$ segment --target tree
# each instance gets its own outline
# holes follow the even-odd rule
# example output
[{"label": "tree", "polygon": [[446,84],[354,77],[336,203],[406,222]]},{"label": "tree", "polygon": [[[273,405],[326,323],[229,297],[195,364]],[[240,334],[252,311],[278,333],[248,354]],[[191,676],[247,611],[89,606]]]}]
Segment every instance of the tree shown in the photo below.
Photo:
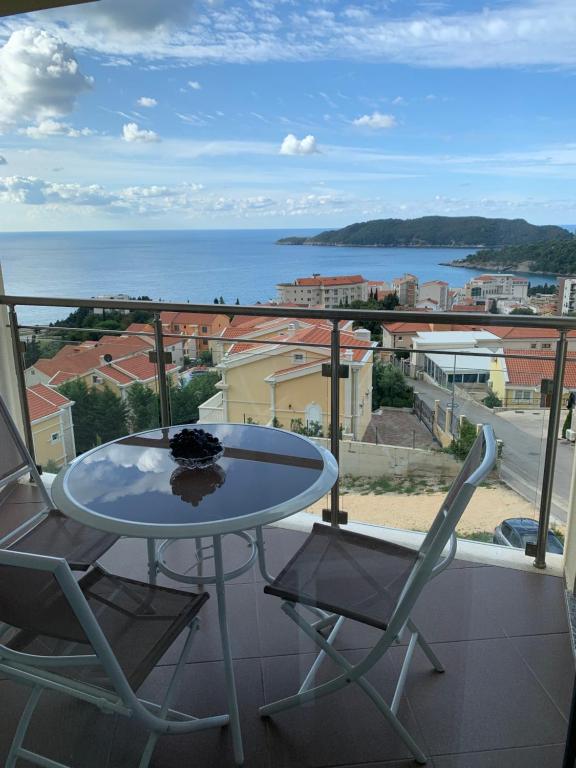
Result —
[{"label": "tree", "polygon": [[202,350],[199,357],[202,365],[211,366],[213,363],[212,350]]},{"label": "tree", "polygon": [[533,310],[529,307],[515,307],[515,308],[511,310],[510,315],[533,315],[535,314]]},{"label": "tree", "polygon": [[481,401],[489,408],[494,408],[502,406],[502,402],[498,396],[492,391]]},{"label": "tree", "polygon": [[465,418],[463,418],[461,423],[458,437],[452,440],[451,444],[447,450],[452,453],[453,453],[456,458],[463,460],[466,458],[477,436],[476,426]]},{"label": "tree", "polygon": [[404,375],[400,369],[391,364],[384,364],[378,360],[373,366],[373,382],[372,405],[373,409],[383,406],[400,407],[412,407],[414,399],[414,393],[413,388],[408,385]]},{"label": "tree", "polygon": [[32,335],[30,341],[26,342],[25,350],[24,355],[24,362],[25,368],[32,366],[38,359],[41,355],[41,350],[36,338],[36,335]]},{"label": "tree", "polygon": [[136,432],[154,428],[159,426],[159,400],[154,391],[137,381],[129,387],[127,391],[127,400],[130,413],[129,418],[131,427],[131,431]]},{"label": "tree", "polygon": [[105,386],[102,390],[92,390],[95,395],[95,405],[94,414],[96,422],[97,443],[105,443],[128,434],[128,408],[121,398],[112,391],[109,387]]},{"label": "tree", "polygon": [[220,296],[219,299],[219,303],[220,305],[224,305],[225,303],[223,296]]},{"label": "tree", "polygon": [[74,402],[72,413],[76,449],[79,454],[88,450],[97,444],[96,427],[96,406],[94,394],[95,390],[89,389],[83,380],[74,380],[59,386],[60,393]]},{"label": "tree", "polygon": [[183,424],[196,422],[199,417],[199,406],[205,401],[217,393],[216,384],[219,380],[219,374],[210,372],[193,377],[189,382],[183,385],[169,385],[169,390],[171,405],[172,424]]},{"label": "tree", "polygon": [[240,302],[238,297],[237,296],[235,303],[235,305],[240,305]]},{"label": "tree", "polygon": [[496,299],[492,299],[490,302],[489,309],[489,313],[494,314],[498,314],[498,307]]}]

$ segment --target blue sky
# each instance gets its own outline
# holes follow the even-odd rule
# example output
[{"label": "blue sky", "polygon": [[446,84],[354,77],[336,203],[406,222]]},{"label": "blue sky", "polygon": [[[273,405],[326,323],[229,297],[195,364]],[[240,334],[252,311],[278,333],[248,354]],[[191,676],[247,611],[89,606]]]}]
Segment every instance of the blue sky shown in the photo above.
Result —
[{"label": "blue sky", "polygon": [[576,4],[571,0],[443,0],[358,2],[275,0],[163,0],[102,0],[94,4],[6,18],[0,23],[0,230],[156,228],[332,227],[370,218],[419,216],[429,214],[523,217],[536,223],[576,223],[576,44]]}]

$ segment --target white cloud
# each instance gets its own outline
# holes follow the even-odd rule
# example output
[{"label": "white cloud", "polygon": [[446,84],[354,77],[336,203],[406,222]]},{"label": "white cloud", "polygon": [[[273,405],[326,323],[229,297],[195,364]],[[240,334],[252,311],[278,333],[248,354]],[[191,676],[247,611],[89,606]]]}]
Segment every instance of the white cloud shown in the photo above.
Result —
[{"label": "white cloud", "polygon": [[366,127],[377,130],[384,129],[389,129],[396,126],[397,122],[395,117],[392,115],[382,114],[375,110],[371,116],[366,114],[354,120],[353,119],[353,124],[357,126]]},{"label": "white cloud", "polygon": [[[270,61],[304,61],[334,59],[383,61],[438,68],[457,67],[576,66],[576,5],[573,0],[527,0],[499,3],[470,12],[451,12],[448,4],[440,10],[422,5],[418,15],[390,15],[386,3],[372,4],[368,11],[358,6],[336,13],[300,4],[280,3],[275,9],[281,17],[272,12],[272,6],[257,13],[251,5],[226,7],[220,2],[197,3],[187,0],[172,0],[162,3],[157,0],[103,0],[77,9],[47,11],[42,23],[54,19],[51,27],[75,45],[125,60],[128,56],[141,56],[150,60],[167,57],[191,63],[254,63]],[[177,34],[169,29],[177,24]]]},{"label": "white cloud", "polygon": [[157,106],[157,101],[155,98],[142,96],[138,100],[137,102],[141,107],[150,108]]},{"label": "white cloud", "polygon": [[145,129],[140,129],[136,123],[133,122],[124,124],[122,134],[123,140],[127,142],[142,142],[147,143],[160,141],[160,139],[157,133],[151,130]]},{"label": "white cloud", "polygon": [[92,86],[92,79],[82,74],[71,48],[55,35],[31,27],[27,27],[13,32],[0,51],[0,130],[5,130],[22,121],[39,121],[67,114],[73,110],[77,96]]},{"label": "white cloud", "polygon": [[189,82],[188,80],[188,86],[193,90],[199,90],[202,88],[201,84],[197,81],[190,80]]},{"label": "white cloud", "polygon": [[315,137],[312,135],[308,135],[300,140],[293,134],[288,134],[283,141],[280,150],[280,154],[285,155],[309,155],[319,152]]},{"label": "white cloud", "polygon": [[51,136],[64,136],[72,138],[77,138],[83,136],[92,136],[95,132],[88,128],[76,129],[65,123],[59,122],[48,118],[41,121],[36,125],[22,129],[18,132],[35,139],[39,139]]}]

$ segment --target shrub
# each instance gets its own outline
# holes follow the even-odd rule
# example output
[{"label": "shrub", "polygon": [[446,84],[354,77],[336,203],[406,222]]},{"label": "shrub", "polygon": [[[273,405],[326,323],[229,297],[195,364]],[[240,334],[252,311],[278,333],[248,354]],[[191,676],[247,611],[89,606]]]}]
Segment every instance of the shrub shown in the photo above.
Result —
[{"label": "shrub", "polygon": [[494,408],[502,406],[502,402],[494,392],[490,392],[487,397],[484,398],[482,402],[489,408]]}]

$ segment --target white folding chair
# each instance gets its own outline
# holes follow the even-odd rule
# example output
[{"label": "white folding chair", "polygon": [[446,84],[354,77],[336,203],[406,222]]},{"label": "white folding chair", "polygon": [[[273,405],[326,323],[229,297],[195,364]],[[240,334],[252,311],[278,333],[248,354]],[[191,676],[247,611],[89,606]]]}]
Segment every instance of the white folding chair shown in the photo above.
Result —
[{"label": "white folding chair", "polygon": [[[163,734],[181,734],[228,725],[228,714],[197,718],[170,708],[189,655],[199,610],[209,597],[207,593],[193,594],[110,575],[99,566],[94,567],[77,582],[66,560],[0,549],[0,623],[0,673],[30,687],[31,691],[14,736],[5,768],[14,768],[19,758],[46,768],[71,768],[67,765],[25,748],[23,741],[42,692],[51,690],[91,704],[106,714],[116,714],[139,721],[150,733],[139,764],[140,768],[148,767],[158,737]],[[161,704],[153,703],[137,697],[135,692],[175,640],[188,627],[188,635]]]},{"label": "white folding chair", "polygon": [[[455,556],[457,543],[455,529],[476,488],[487,476],[494,465],[497,453],[495,437],[491,426],[483,426],[419,550],[415,550],[372,537],[316,523],[311,534],[278,576],[264,591],[283,600],[282,609],[321,650],[296,694],[259,708],[261,716],[268,716],[340,690],[354,682],[367,694],[405,743],[417,762],[425,764],[426,756],[398,718],[397,714],[412,657],[418,644],[437,672],[444,672],[442,665],[411,618],[411,613],[426,584],[448,566]],[[388,703],[366,678],[366,674],[400,638],[406,629],[410,638],[392,701]],[[346,618],[378,628],[383,634],[361,662],[353,664],[334,648],[334,641]],[[316,674],[327,655],[340,667],[341,672],[327,682],[314,685]],[[315,615],[315,621],[308,621],[296,607],[296,603],[306,607]],[[322,631],[330,628],[326,637]]]}]

